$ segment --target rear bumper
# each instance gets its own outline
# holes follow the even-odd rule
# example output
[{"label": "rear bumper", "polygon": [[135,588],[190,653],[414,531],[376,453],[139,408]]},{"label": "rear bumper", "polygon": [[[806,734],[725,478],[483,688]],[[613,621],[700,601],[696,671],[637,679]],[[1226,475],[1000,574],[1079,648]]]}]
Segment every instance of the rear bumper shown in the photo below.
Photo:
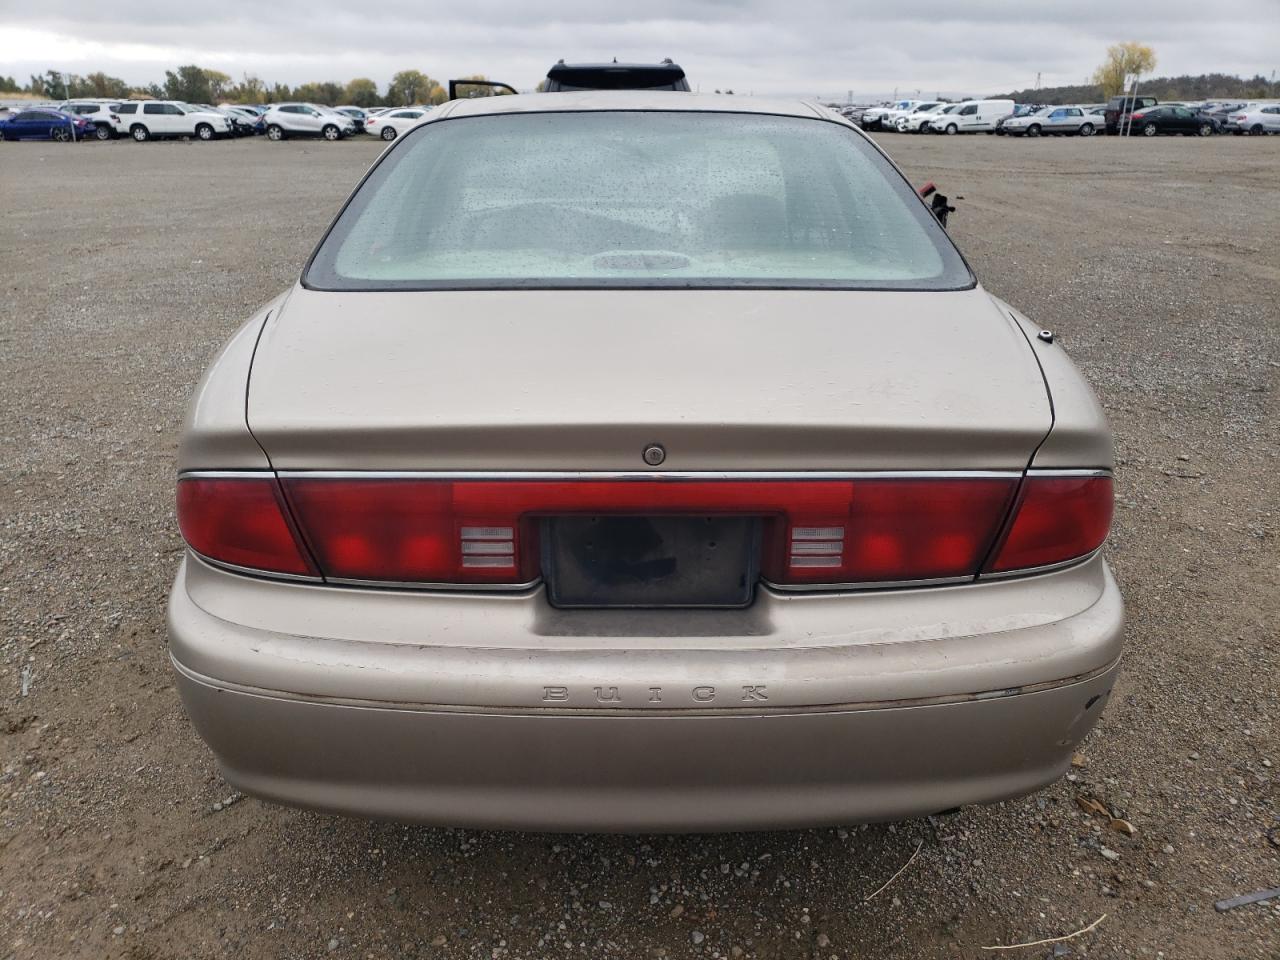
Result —
[{"label": "rear bumper", "polygon": [[[346,629],[324,606],[336,595],[350,605],[391,599],[374,591],[268,584],[212,570],[189,559],[176,581],[169,612],[173,661],[183,702],[230,783],[264,798],[328,811],[438,824],[543,830],[662,831],[786,828],[914,816],[1029,792],[1058,779],[1074,748],[1098,719],[1116,678],[1123,607],[1103,560],[1027,581],[878,595],[787,599],[762,594],[753,609],[701,619],[683,613],[700,635],[653,636],[664,617],[639,618],[647,636],[580,637],[565,624],[591,625],[592,617],[563,617],[544,608],[540,590],[510,599],[402,597],[407,605],[390,614],[433,643],[317,637],[311,628],[324,621],[330,635]],[[963,626],[974,601],[1004,605],[989,618],[1003,627],[986,634],[947,635],[942,610]],[[893,640],[873,634],[859,621],[882,616],[895,600],[905,613]],[[263,628],[289,613],[291,603],[321,607],[294,635]],[[262,591],[284,591],[278,598],[286,613],[259,610]],[[761,630],[753,637],[726,637],[724,627],[755,623]],[[455,636],[454,615],[489,640]],[[372,614],[363,617],[368,637],[386,629]],[[1040,616],[1031,616],[1018,605],[1039,594]],[[240,619],[258,619],[256,626],[225,619],[239,603]],[[801,622],[817,610],[829,629]]]},{"label": "rear bumper", "polygon": [[247,792],[279,802],[336,812],[442,825],[563,831],[686,831],[789,828],[908,817],[1020,795],[1049,784],[1065,773],[1073,747],[1098,718],[1114,681],[1116,666],[1091,679],[1029,694],[928,706],[778,714],[578,716],[392,709],[303,700],[233,689],[178,669],[181,696],[197,729],[214,751],[227,780]]}]

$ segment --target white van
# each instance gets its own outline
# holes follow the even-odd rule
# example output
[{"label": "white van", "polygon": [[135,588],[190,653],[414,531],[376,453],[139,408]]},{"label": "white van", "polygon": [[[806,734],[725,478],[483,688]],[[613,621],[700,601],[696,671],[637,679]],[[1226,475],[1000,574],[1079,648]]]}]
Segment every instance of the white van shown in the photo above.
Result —
[{"label": "white van", "polygon": [[1010,99],[992,99],[963,101],[956,109],[947,114],[945,121],[931,123],[930,128],[933,132],[951,135],[959,133],[993,132],[998,120],[1011,114],[1014,108],[1014,101]]}]

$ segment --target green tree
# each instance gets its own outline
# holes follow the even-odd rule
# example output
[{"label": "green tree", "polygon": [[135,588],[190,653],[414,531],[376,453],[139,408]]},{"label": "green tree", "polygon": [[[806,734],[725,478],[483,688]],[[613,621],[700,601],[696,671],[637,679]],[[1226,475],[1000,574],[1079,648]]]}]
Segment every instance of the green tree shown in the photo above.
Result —
[{"label": "green tree", "polygon": [[48,70],[43,74],[30,76],[30,89],[33,96],[51,99],[66,99],[72,96],[68,88],[67,79],[60,71]]},{"label": "green tree", "polygon": [[385,100],[388,105],[398,106],[415,104],[442,103],[447,95],[437,81],[417,70],[400,71],[392,77]]},{"label": "green tree", "polygon": [[297,87],[293,93],[294,98],[300,100],[311,103],[317,103],[332,106],[338,103],[344,92],[343,86],[333,82],[310,82]]},{"label": "green tree", "polygon": [[1148,74],[1155,68],[1156,60],[1154,51],[1150,46],[1130,41],[1108,46],[1106,61],[1098,67],[1093,76],[1093,82],[1101,87],[1105,97],[1117,96],[1126,89],[1127,77]]},{"label": "green tree", "polygon": [[219,71],[205,68],[203,72],[209,87],[209,100],[201,102],[216,103],[226,98],[226,93],[231,85],[231,78],[226,74]]},{"label": "green tree", "polygon": [[124,97],[128,91],[128,86],[124,81],[101,72],[97,72],[84,76],[69,74],[62,77],[61,88],[49,91],[51,95],[64,96],[68,99],[94,97],[106,98],[111,97]]},{"label": "green tree", "polygon": [[263,102],[266,98],[266,89],[262,80],[254,75],[243,74],[240,82],[227,88],[223,95],[226,100],[242,104],[255,104]]},{"label": "green tree", "polygon": [[190,102],[209,102],[212,98],[211,86],[205,71],[197,65],[185,65],[178,68],[176,73],[172,71],[165,71],[164,92],[167,99]]},{"label": "green tree", "polygon": [[381,101],[376,84],[373,80],[366,78],[354,78],[347,84],[342,97],[345,103],[364,108],[374,107],[380,105]]}]

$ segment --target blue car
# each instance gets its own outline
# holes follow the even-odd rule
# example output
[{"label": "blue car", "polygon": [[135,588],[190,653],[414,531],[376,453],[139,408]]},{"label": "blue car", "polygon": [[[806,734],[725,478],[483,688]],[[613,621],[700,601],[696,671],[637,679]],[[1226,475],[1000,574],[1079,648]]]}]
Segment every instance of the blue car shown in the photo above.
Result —
[{"label": "blue car", "polygon": [[52,109],[27,109],[0,120],[0,140],[49,140],[66,141],[92,138],[95,133],[93,124],[83,117]]}]

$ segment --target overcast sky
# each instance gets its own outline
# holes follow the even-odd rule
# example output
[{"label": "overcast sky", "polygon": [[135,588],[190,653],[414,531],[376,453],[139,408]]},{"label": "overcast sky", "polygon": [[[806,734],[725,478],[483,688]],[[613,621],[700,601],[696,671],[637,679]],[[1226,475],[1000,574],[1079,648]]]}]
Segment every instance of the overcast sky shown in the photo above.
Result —
[{"label": "overcast sky", "polygon": [[0,72],[20,78],[52,68],[81,74],[98,68],[136,84],[163,79],[164,70],[188,63],[290,83],[369,76],[383,86],[396,70],[415,67],[441,80],[477,72],[531,90],[554,60],[656,60],[668,55],[683,65],[695,88],[842,98],[850,88],[856,93],[980,93],[1032,87],[1039,71],[1044,86],[1084,82],[1112,42],[1135,39],[1155,46],[1159,74],[1215,72],[1270,76],[1280,65],[1280,0],[910,0],[898,4],[860,0],[664,0],[622,4],[598,0],[450,3],[392,0],[369,3],[331,0],[218,0],[188,4],[169,0],[0,0]]}]

